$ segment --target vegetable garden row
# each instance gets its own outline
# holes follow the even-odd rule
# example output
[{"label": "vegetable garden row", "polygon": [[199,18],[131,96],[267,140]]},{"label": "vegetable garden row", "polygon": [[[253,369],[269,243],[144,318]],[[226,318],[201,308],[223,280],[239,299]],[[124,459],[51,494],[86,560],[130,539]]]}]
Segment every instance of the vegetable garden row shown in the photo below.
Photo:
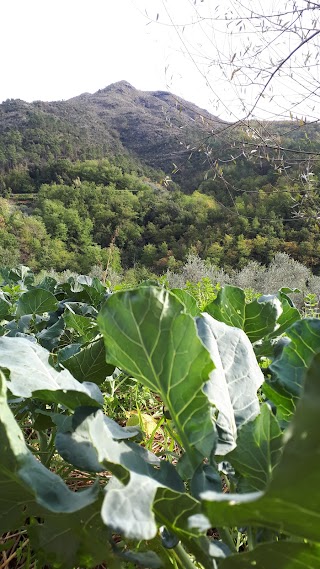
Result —
[{"label": "vegetable garden row", "polygon": [[[242,289],[226,285],[201,313],[195,299],[183,289],[170,290],[149,281],[136,288],[112,293],[97,279],[79,276],[61,284],[49,276],[36,286],[32,273],[25,267],[3,272],[0,290],[0,536],[4,567],[19,567],[17,557],[10,558],[11,536],[18,536],[25,547],[20,567],[55,568],[134,567],[178,569],[202,568],[207,569],[303,569],[320,567],[320,426],[320,319],[302,317],[292,303],[289,289],[248,302]],[[136,385],[136,399],[144,392],[145,408],[126,409],[122,391]],[[152,418],[148,423],[148,404]]]}]

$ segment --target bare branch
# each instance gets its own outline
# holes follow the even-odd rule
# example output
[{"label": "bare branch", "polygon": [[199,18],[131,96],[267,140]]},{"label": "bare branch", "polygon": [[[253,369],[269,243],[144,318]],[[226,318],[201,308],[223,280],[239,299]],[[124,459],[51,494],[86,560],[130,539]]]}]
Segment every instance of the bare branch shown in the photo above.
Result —
[{"label": "bare branch", "polygon": [[282,60],[272,73],[268,80],[264,86],[252,108],[245,118],[247,118],[251,115],[268,87],[275,76],[287,61],[289,61],[297,51],[301,49],[305,44],[309,42],[315,37],[320,34],[320,30],[317,30],[316,32],[301,42],[295,49],[290,52],[286,58]]}]

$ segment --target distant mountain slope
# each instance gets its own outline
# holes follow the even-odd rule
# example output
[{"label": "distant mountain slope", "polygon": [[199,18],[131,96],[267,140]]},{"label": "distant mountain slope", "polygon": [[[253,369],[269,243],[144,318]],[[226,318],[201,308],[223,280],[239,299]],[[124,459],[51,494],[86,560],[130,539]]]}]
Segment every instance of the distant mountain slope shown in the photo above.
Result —
[{"label": "distant mountain slope", "polygon": [[197,148],[209,131],[217,127],[222,122],[206,111],[167,92],[160,91],[152,92],[139,91],[125,81],[120,81],[93,94],[85,93],[66,101],[48,102],[36,101],[30,104],[20,100],[8,100],[0,105],[0,170],[6,171],[21,165],[37,164],[61,158],[82,159],[121,155],[130,156],[154,168],[170,173],[176,163],[188,157],[192,148]]},{"label": "distant mountain slope", "polygon": [[[0,205],[0,264],[12,265],[18,260],[39,269],[45,267],[73,268],[86,273],[92,264],[106,265],[115,246],[118,267],[129,268],[140,265],[159,273],[167,269],[179,269],[190,250],[231,271],[243,268],[250,259],[267,265],[277,251],[285,252],[320,273],[320,241],[319,232],[320,192],[320,129],[317,122],[308,124],[301,120],[284,123],[252,122],[245,124],[223,123],[207,112],[166,92],[141,92],[123,80],[93,94],[83,94],[67,101],[26,103],[20,100],[9,100],[0,105],[0,195],[10,200],[4,205]],[[180,184],[180,188],[164,179],[163,170]],[[174,162],[180,167],[177,175],[171,175]],[[35,213],[37,217],[21,215],[16,205],[28,214]]]},{"label": "distant mountain slope", "polygon": [[218,119],[206,111],[167,92],[160,91],[152,92],[145,92],[137,90],[124,80],[104,88],[93,95],[85,94],[70,101],[82,106],[86,109],[95,109],[100,122],[110,131],[116,131],[124,148],[134,153],[153,167],[166,169],[171,168],[175,158],[180,157],[190,152],[190,146],[200,143],[207,132],[209,122],[211,128],[219,123]]}]

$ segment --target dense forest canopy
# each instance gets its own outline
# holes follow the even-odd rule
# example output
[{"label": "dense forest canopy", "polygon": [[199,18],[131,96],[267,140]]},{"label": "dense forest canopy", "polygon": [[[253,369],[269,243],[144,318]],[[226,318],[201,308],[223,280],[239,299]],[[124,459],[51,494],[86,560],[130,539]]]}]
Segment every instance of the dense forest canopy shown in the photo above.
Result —
[{"label": "dense forest canopy", "polygon": [[[159,275],[168,269],[179,270],[191,251],[228,271],[242,268],[251,260],[267,265],[277,252],[284,252],[308,266],[317,274],[320,269],[318,153],[320,149],[318,126],[295,122],[261,123],[251,122],[246,129],[223,123],[190,103],[179,101],[166,92],[142,93],[123,81],[92,95],[85,95],[66,102],[28,104],[21,101],[8,100],[0,106],[0,153],[1,231],[0,261],[1,265],[28,264],[34,270],[54,268],[88,272],[93,265],[110,266],[119,271],[140,267]],[[172,152],[168,160],[161,160],[163,151]],[[266,142],[266,132],[273,133]]]}]

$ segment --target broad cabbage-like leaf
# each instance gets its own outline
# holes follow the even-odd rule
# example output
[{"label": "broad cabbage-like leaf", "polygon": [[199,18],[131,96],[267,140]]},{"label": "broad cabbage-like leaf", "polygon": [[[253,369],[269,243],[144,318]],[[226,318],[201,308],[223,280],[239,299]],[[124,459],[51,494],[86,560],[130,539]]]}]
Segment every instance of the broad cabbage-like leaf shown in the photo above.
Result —
[{"label": "broad cabbage-like leaf", "polygon": [[63,318],[59,318],[54,324],[47,327],[37,334],[37,339],[40,344],[45,348],[51,351],[59,345],[60,339],[64,332],[65,328],[65,323]]},{"label": "broad cabbage-like leaf", "polygon": [[269,366],[275,378],[271,383],[272,387],[284,395],[296,399],[300,396],[305,375],[314,355],[320,351],[320,320],[315,318],[301,320],[293,324],[286,333],[290,341],[283,349],[280,358],[276,360]]},{"label": "broad cabbage-like leaf", "polygon": [[269,380],[266,380],[262,387],[263,392],[265,396],[276,408],[276,414],[278,421],[282,421],[282,425],[289,423],[294,413],[296,408],[294,400],[292,396],[286,395],[283,393],[279,393],[279,391],[274,388]]},{"label": "broad cabbage-like leaf", "polygon": [[200,315],[200,310],[197,304],[197,302],[195,298],[189,293],[185,290],[176,288],[178,289],[171,289],[171,293],[175,295],[185,307],[187,313],[194,317]]},{"label": "broad cabbage-like leaf", "polygon": [[0,371],[0,437],[1,447],[0,476],[1,491],[0,496],[0,530],[2,534],[5,530],[16,529],[30,515],[30,511],[36,511],[36,504],[42,508],[53,513],[73,513],[95,502],[99,492],[97,487],[92,487],[82,492],[76,493],[69,490],[59,477],[48,470],[38,461],[28,449],[24,441],[23,435],[7,403],[5,379]]},{"label": "broad cabbage-like leaf", "polygon": [[319,425],[320,391],[319,373],[320,365],[320,354],[316,354],[313,359],[307,371],[304,389],[294,417],[285,434],[285,444],[280,462],[274,471],[272,480],[265,492],[257,492],[242,494],[219,494],[215,492],[205,492],[201,495],[203,507],[208,519],[208,527],[252,525],[267,527],[314,541],[319,540],[320,526],[320,520],[319,516],[320,506],[319,474],[320,466],[320,434]]},{"label": "broad cabbage-like leaf", "polygon": [[11,305],[10,303],[0,291],[0,320],[2,320],[8,318],[10,315]]},{"label": "broad cabbage-like leaf", "polygon": [[48,359],[50,354],[42,347],[24,338],[11,338],[6,336],[0,338],[0,368],[10,370],[10,380],[7,385],[12,394],[18,397],[33,397],[44,401],[60,403],[72,409],[80,405],[103,406],[103,397],[97,385],[90,383],[80,383],[66,370],[58,372],[50,365]]},{"label": "broad cabbage-like leaf", "polygon": [[60,361],[65,368],[69,370],[76,379],[81,382],[86,381],[90,381],[99,385],[109,376],[114,372],[114,366],[106,363],[106,355],[103,337],[98,339],[98,340],[86,346],[78,352],[67,359],[60,359]]},{"label": "broad cabbage-like leaf", "polygon": [[254,567],[258,569],[315,569],[320,566],[320,546],[315,544],[303,543],[295,543],[291,541],[277,541],[279,542],[261,544],[252,551],[231,556],[227,558],[219,565],[219,569],[246,569]]},{"label": "broad cabbage-like leaf", "polygon": [[243,329],[245,320],[245,294],[243,290],[237,287],[229,285],[226,285],[219,290],[216,298],[209,304],[205,307],[205,311],[214,318],[231,326]]},{"label": "broad cabbage-like leaf", "polygon": [[50,312],[56,310],[58,306],[58,302],[55,296],[49,291],[45,289],[36,288],[28,291],[22,294],[19,299],[17,303],[17,309],[16,313],[18,317],[29,314],[42,314],[46,312]]},{"label": "broad cabbage-like leaf", "polygon": [[[164,568],[164,565],[162,561],[156,553],[152,551],[143,552],[139,551],[131,551],[127,549],[116,553],[124,560],[130,563],[133,563],[140,568],[153,569],[157,569]],[[117,565],[116,569],[119,569]]]},{"label": "broad cabbage-like leaf", "polygon": [[105,298],[107,291],[106,287],[103,285],[99,279],[95,277],[91,278],[87,276],[79,275],[77,278],[78,283],[82,285],[83,288],[86,292],[91,303],[94,307],[98,307]]},{"label": "broad cabbage-like leaf", "polygon": [[205,387],[205,391],[211,404],[218,410],[217,427],[219,438],[216,454],[223,455],[235,448],[237,436],[237,429],[255,418],[261,411],[257,391],[265,379],[258,365],[251,343],[243,331],[216,320],[206,313],[196,319],[199,336],[210,353],[216,367],[210,374],[210,378]]},{"label": "broad cabbage-like leaf", "polygon": [[245,294],[243,290],[234,286],[226,285],[219,291],[216,299],[205,308],[205,312],[209,313],[215,319],[227,324],[244,330],[251,342],[255,342],[267,337],[271,338],[280,335],[294,322],[300,318],[299,311],[291,305],[290,300],[284,292],[280,291],[274,295],[266,295],[247,303],[245,298]]},{"label": "broad cabbage-like leaf", "polygon": [[253,420],[243,426],[240,430],[238,435],[236,448],[224,458],[231,463],[240,479],[237,486],[237,491],[242,493],[265,489],[272,478],[273,471],[280,459],[283,445],[281,429],[276,418],[267,404],[262,405],[260,414]]},{"label": "broad cabbage-like leaf", "polygon": [[275,296],[280,300],[282,309],[281,313],[277,320],[277,325],[273,333],[269,334],[269,338],[272,338],[283,335],[289,328],[293,324],[298,321],[301,320],[301,316],[297,308],[293,304],[290,298],[289,298],[282,288]]},{"label": "broad cabbage-like leaf", "polygon": [[101,411],[88,410],[78,411],[78,416],[72,426],[57,436],[57,447],[62,456],[67,460],[84,469],[95,470],[109,470],[118,478],[113,478],[106,488],[106,492],[101,511],[102,518],[108,527],[123,533],[126,537],[140,539],[152,539],[156,534],[157,528],[152,507],[158,487],[170,488],[175,496],[180,496],[184,491],[184,485],[176,470],[169,462],[161,460],[151,453],[138,445],[127,440],[133,433],[127,428],[121,428],[110,419],[106,419]]},{"label": "broad cabbage-like leaf", "polygon": [[35,519],[28,531],[32,548],[36,551],[37,559],[45,564],[62,569],[72,569],[78,566],[90,569],[106,562],[108,569],[119,569],[119,561],[116,557],[110,544],[111,532],[102,521],[100,513],[103,497],[101,496],[93,503],[76,512],[67,514],[55,514],[41,509],[38,513],[39,518]]},{"label": "broad cabbage-like leaf", "polygon": [[98,332],[97,327],[96,321],[89,317],[76,314],[69,310],[64,312],[63,319],[64,319],[66,328],[72,330],[79,336],[82,343],[90,342],[96,337]]},{"label": "broad cabbage-like leaf", "polygon": [[4,280],[18,284],[22,284],[25,286],[33,285],[32,284],[34,281],[34,275],[29,267],[20,264],[12,269],[5,267],[1,267],[1,276],[3,276]]},{"label": "broad cabbage-like leaf", "polygon": [[151,286],[115,293],[108,298],[98,316],[98,323],[105,340],[107,361],[124,370],[155,392],[159,393],[170,414],[192,467],[195,469],[204,457],[209,456],[215,443],[215,432],[208,399],[203,391],[203,386],[214,366],[208,351],[198,337],[195,321],[185,310],[183,305],[175,296],[164,289]]}]

